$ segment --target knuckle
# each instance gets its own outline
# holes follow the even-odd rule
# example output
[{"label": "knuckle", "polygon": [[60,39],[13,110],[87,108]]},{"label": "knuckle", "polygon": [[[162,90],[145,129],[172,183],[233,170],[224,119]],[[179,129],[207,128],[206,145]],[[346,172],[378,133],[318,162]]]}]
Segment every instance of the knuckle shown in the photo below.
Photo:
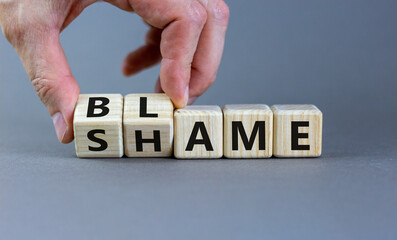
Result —
[{"label": "knuckle", "polygon": [[21,39],[23,35],[22,29],[17,29],[15,25],[16,24],[9,23],[7,24],[2,25],[2,30],[5,37],[12,45],[14,43],[16,39]]},{"label": "knuckle", "polygon": [[12,45],[17,46],[18,46],[22,43],[27,39],[27,36],[32,28],[28,22],[24,21],[18,21],[20,20],[16,21],[11,21],[6,24],[2,27],[3,31],[3,33],[6,38]]},{"label": "knuckle", "polygon": [[224,1],[220,0],[212,10],[214,19],[222,23],[227,24],[229,20],[230,14],[230,10],[228,6]]},{"label": "knuckle", "polygon": [[4,14],[0,16],[2,31],[7,40],[12,44],[20,41],[26,33],[29,28],[28,24],[31,22],[26,19],[25,15],[22,10],[18,11],[17,12],[18,6],[15,2],[13,3],[9,2],[6,4],[0,4],[0,11],[8,14]]},{"label": "knuckle", "polygon": [[205,8],[199,3],[197,2],[193,2],[190,7],[189,11],[187,11],[187,17],[191,23],[192,23],[199,26],[204,26],[204,25],[207,20],[207,12]]},{"label": "knuckle", "polygon": [[53,95],[54,88],[52,85],[52,81],[48,80],[49,79],[42,78],[38,77],[40,78],[36,78],[31,81],[34,88],[38,96],[42,102],[46,105],[50,104],[51,100],[51,96]]},{"label": "knuckle", "polygon": [[7,13],[0,17],[0,21],[3,33],[5,37],[14,47],[23,44],[23,43],[32,41],[32,38],[37,38],[50,31],[54,30],[56,25],[52,24],[53,18],[39,15],[39,16],[29,13],[29,8],[15,4],[11,4],[11,6],[3,7],[3,9],[0,5],[0,13],[5,9]]}]

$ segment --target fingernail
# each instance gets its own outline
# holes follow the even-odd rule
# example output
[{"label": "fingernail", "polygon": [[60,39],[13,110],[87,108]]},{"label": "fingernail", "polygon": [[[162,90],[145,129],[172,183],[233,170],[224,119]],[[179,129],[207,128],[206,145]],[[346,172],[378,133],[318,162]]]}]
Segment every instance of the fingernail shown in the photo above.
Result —
[{"label": "fingernail", "polygon": [[58,112],[59,113],[54,114],[52,118],[56,133],[57,136],[59,141],[62,142],[63,139],[67,130],[67,126],[63,116],[62,113]]},{"label": "fingernail", "polygon": [[189,97],[188,104],[189,105],[190,105],[194,103],[197,99],[197,97],[191,97],[190,99]]},{"label": "fingernail", "polygon": [[185,102],[185,105],[188,104],[189,98],[189,86],[187,86],[185,90],[184,98]]}]

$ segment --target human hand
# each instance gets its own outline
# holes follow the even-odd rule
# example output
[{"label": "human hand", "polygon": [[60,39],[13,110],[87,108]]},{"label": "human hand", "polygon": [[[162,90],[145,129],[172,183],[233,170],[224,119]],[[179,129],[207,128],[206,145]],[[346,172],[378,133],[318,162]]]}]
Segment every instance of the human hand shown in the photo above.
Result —
[{"label": "human hand", "polygon": [[[229,10],[223,0],[105,0],[125,11],[132,11],[142,17],[145,22],[151,26],[147,34],[145,45],[127,55],[122,65],[122,72],[128,76],[136,73],[161,61],[160,76],[155,87],[155,92],[165,92],[179,108],[191,103],[209,88],[215,79],[222,55],[225,35],[229,16]],[[16,50],[39,97],[46,106],[53,120],[58,139],[63,143],[70,143],[73,139],[73,117],[74,109],[80,90],[76,80],[73,76],[59,40],[59,34],[66,27],[87,7],[99,0],[0,0],[0,25],[4,35]]]}]

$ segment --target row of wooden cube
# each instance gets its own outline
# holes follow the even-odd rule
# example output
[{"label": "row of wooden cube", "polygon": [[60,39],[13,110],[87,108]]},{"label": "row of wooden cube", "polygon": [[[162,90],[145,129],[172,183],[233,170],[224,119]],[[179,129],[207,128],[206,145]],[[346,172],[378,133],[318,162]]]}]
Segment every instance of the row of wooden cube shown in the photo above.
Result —
[{"label": "row of wooden cube", "polygon": [[78,157],[122,157],[125,153],[126,157],[170,157],[173,153],[176,158],[219,158],[223,156],[230,158],[267,158],[273,155],[277,157],[317,157],[321,155],[322,139],[322,113],[318,108],[312,105],[275,105],[270,108],[263,104],[237,105],[226,105],[223,110],[218,106],[188,106],[182,109],[175,109],[170,99],[164,94],[130,94],[124,98],[119,94],[83,94],[79,96],[74,117],[74,129],[76,153]]}]

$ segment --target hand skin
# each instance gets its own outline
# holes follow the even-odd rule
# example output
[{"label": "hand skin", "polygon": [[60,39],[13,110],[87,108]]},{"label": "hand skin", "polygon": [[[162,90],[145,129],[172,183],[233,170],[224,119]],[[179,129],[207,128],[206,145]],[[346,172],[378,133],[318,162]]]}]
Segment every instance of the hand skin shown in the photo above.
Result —
[{"label": "hand skin", "polygon": [[[177,108],[181,108],[191,103],[208,89],[215,80],[217,72],[221,59],[229,16],[228,6],[221,0],[107,0],[106,2],[114,5],[123,10],[133,12],[140,16],[151,27],[146,36],[145,45],[128,54],[122,64],[123,75],[130,76],[161,61],[160,75],[155,87],[155,92],[165,92],[172,100]],[[87,7],[98,0],[0,0],[0,25],[4,35],[16,50],[39,97],[46,106],[53,120],[58,139],[63,143],[73,142],[73,115],[76,102],[80,91],[77,81],[73,76],[62,48],[59,37],[61,31],[65,28]]]}]

